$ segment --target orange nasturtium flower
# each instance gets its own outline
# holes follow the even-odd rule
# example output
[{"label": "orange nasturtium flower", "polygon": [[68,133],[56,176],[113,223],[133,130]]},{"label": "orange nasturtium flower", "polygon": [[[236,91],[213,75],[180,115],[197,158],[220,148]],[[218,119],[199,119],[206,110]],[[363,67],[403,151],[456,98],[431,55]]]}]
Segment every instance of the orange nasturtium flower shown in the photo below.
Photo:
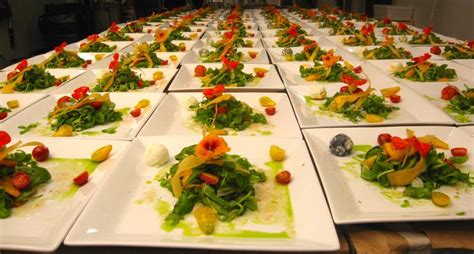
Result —
[{"label": "orange nasturtium flower", "polygon": [[322,56],[323,65],[328,67],[332,66],[336,63],[342,59],[341,56],[334,56],[333,51],[329,51],[328,53]]},{"label": "orange nasturtium flower", "polygon": [[222,138],[214,134],[210,134],[205,137],[196,145],[195,150],[195,154],[200,157],[206,160],[215,159],[219,157],[230,150],[225,140]]}]

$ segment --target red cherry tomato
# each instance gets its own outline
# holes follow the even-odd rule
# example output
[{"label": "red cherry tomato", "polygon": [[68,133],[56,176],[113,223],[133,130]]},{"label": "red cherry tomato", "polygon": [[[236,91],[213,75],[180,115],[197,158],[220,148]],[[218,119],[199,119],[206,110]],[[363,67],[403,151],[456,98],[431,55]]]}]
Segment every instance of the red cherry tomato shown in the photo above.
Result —
[{"label": "red cherry tomato", "polygon": [[102,102],[100,101],[96,101],[89,104],[95,109],[98,110],[101,108],[102,104]]},{"label": "red cherry tomato", "polygon": [[7,132],[3,131],[0,130],[0,148],[1,148],[11,142],[11,138],[9,134]]},{"label": "red cherry tomato", "polygon": [[92,62],[92,60],[86,60],[86,62],[85,60],[86,64],[91,64]]},{"label": "red cherry tomato", "polygon": [[31,180],[28,174],[24,172],[16,172],[12,178],[12,182],[13,186],[19,190],[23,190],[29,187]]},{"label": "red cherry tomato", "polygon": [[70,102],[71,101],[71,97],[67,96],[62,96],[59,100],[58,98],[57,105],[59,106],[67,102]]},{"label": "red cherry tomato", "polygon": [[218,183],[219,179],[218,177],[214,175],[209,173],[201,172],[199,176],[200,179],[210,185],[216,185]]},{"label": "red cherry tomato", "polygon": [[257,57],[257,53],[255,52],[250,52],[249,55],[252,59],[255,59]]},{"label": "red cherry tomato", "polygon": [[74,99],[79,100],[83,99],[87,94],[90,90],[90,88],[86,86],[82,86],[74,90],[72,96]]},{"label": "red cherry tomato", "polygon": [[207,70],[205,66],[201,65],[197,65],[195,68],[194,72],[196,77],[204,77]]},{"label": "red cherry tomato", "polygon": [[390,134],[386,133],[383,133],[378,136],[377,141],[379,145],[383,145],[385,143],[391,142],[392,136]]},{"label": "red cherry tomato", "polygon": [[1,120],[5,119],[8,115],[8,112],[0,112],[0,120]]},{"label": "red cherry tomato", "polygon": [[361,73],[362,71],[362,67],[360,66],[355,67],[353,70],[355,73]]},{"label": "red cherry tomato", "polygon": [[139,108],[136,109],[130,112],[130,115],[134,116],[132,117],[137,117],[141,115],[141,109]]},{"label": "red cherry tomato", "polygon": [[89,67],[88,66],[88,65],[89,64],[85,63],[80,67],[85,68]]},{"label": "red cherry tomato", "polygon": [[389,98],[392,103],[399,103],[401,100],[401,96],[397,95],[391,95]]},{"label": "red cherry tomato", "polygon": [[445,100],[449,100],[458,95],[459,95],[459,91],[456,86],[448,85],[442,89],[441,94],[441,98]]},{"label": "red cherry tomato", "polygon": [[439,46],[432,46],[430,50],[431,53],[435,55],[439,55],[441,54],[441,50]]},{"label": "red cherry tomato", "polygon": [[162,60],[161,63],[161,65],[167,65],[168,64],[168,60]]},{"label": "red cherry tomato", "polygon": [[32,155],[35,160],[41,162],[47,160],[49,156],[49,150],[46,146],[40,145],[38,146],[36,146],[32,151]]},{"label": "red cherry tomato", "polygon": [[265,111],[267,115],[274,115],[276,112],[276,108],[274,107],[267,107],[269,108],[265,108]]},{"label": "red cherry tomato", "polygon": [[89,174],[88,171],[85,171],[83,172],[79,175],[73,179],[74,184],[75,184],[79,186],[81,186],[87,183],[89,178]]},{"label": "red cherry tomato", "polygon": [[277,183],[285,185],[289,184],[291,180],[291,173],[289,171],[283,170],[285,171],[282,171],[275,176],[275,179]]},{"label": "red cherry tomato", "polygon": [[138,80],[137,82],[137,86],[141,88],[144,87],[144,83],[143,80]]},{"label": "red cherry tomato", "polygon": [[452,148],[451,151],[452,155],[456,157],[461,156],[466,156],[467,154],[467,148],[461,147],[455,147],[457,148]]},{"label": "red cherry tomato", "polygon": [[262,78],[265,76],[265,72],[263,71],[257,71],[256,74],[257,77]]},{"label": "red cherry tomato", "polygon": [[227,109],[223,107],[218,107],[217,110],[217,114],[225,114],[227,111]]}]

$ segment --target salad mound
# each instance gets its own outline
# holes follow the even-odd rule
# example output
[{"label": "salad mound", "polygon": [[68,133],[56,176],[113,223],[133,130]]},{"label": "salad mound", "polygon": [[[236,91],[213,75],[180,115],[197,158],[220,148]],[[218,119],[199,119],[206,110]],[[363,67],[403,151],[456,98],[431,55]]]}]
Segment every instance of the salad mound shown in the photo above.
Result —
[{"label": "salad mound", "polygon": [[215,86],[219,84],[222,84],[226,86],[243,87],[249,82],[251,82],[257,78],[252,74],[245,73],[242,71],[244,67],[242,63],[235,61],[230,60],[222,56],[221,62],[223,63],[221,68],[210,68],[205,71],[205,76],[201,80],[201,87],[208,87]]},{"label": "salad mound", "polygon": [[432,33],[432,28],[430,27],[425,27],[422,34],[418,34],[413,36],[411,40],[410,39],[409,44],[413,44],[417,45],[422,44],[442,44],[447,42],[441,40],[436,34]]},{"label": "salad mound", "polygon": [[465,43],[460,43],[452,45],[448,45],[444,48],[444,52],[442,54],[445,58],[449,60],[454,59],[474,59],[474,40],[471,40],[464,44]]},{"label": "salad mound", "polygon": [[19,207],[32,200],[38,197],[37,193],[38,187],[50,181],[51,176],[48,170],[37,165],[36,160],[40,162],[40,159],[33,160],[33,155],[17,149],[24,147],[31,146],[40,146],[45,147],[42,143],[33,141],[24,144],[20,141],[10,146],[6,146],[11,142],[11,138],[8,133],[4,131],[0,131],[0,219],[4,219],[10,217],[13,207]]},{"label": "salad mound", "polygon": [[[115,110],[115,104],[110,99],[108,94],[89,93],[89,87],[84,86],[75,89],[73,94],[70,96],[64,96],[59,99],[58,100],[52,112],[47,115],[48,123],[53,131],[57,131],[52,136],[71,136],[73,131],[82,131],[98,125],[101,125],[122,120],[122,113]],[[69,133],[65,134],[66,129]]]},{"label": "salad mound", "polygon": [[123,55],[120,61],[121,66],[127,66],[131,68],[150,68],[159,67],[163,65],[168,65],[168,60],[164,60],[158,57],[156,53],[152,51],[149,45],[145,43],[136,45],[133,53],[127,53]]},{"label": "salad mound", "polygon": [[456,70],[448,68],[447,64],[438,65],[434,63],[428,61],[431,57],[430,53],[425,53],[424,55],[417,57],[412,58],[412,61],[408,62],[406,66],[397,68],[393,73],[394,76],[399,78],[406,79],[419,82],[434,82],[451,81],[457,78]]},{"label": "salad mound", "polygon": [[[102,76],[98,81],[97,85],[92,88],[92,91],[97,92],[126,92],[131,90],[135,90],[142,89],[146,87],[150,86],[155,82],[144,80],[134,72],[132,71],[130,67],[120,63],[118,52],[113,57],[113,61],[109,65],[110,71]],[[127,63],[125,60],[122,62]]]},{"label": "salad mound", "polygon": [[81,44],[80,47],[79,51],[82,52],[112,52],[116,50],[117,46],[110,46],[102,42],[106,40],[105,38],[101,38],[96,34],[92,34],[87,37],[87,42]]},{"label": "salad mound", "polygon": [[3,83],[0,83],[2,89],[2,93],[13,93],[14,91],[27,92],[39,89],[46,89],[53,86],[59,86],[70,77],[66,76],[57,79],[43,68],[41,65],[36,65],[28,66],[28,61],[24,59],[16,66],[15,70],[11,71],[7,76],[7,81]]},{"label": "salad mound", "polygon": [[354,35],[349,36],[343,39],[342,42],[344,45],[351,46],[366,46],[375,45],[377,44],[377,40],[374,34],[374,25],[369,23],[366,23],[361,29],[356,31]]},{"label": "salad mound", "polygon": [[198,143],[184,148],[174,158],[178,161],[171,168],[164,178],[160,179],[160,185],[170,191],[177,200],[171,212],[165,219],[165,224],[173,226],[178,224],[188,214],[192,212],[200,228],[204,234],[212,234],[217,221],[229,222],[243,215],[248,211],[254,211],[258,210],[255,194],[255,185],[266,180],[265,173],[256,170],[247,159],[238,155],[228,154],[230,150],[225,140],[217,135],[209,134]]},{"label": "salad mound", "polygon": [[60,46],[56,47],[55,50],[49,58],[43,61],[40,65],[46,68],[64,68],[81,67],[85,68],[91,61],[87,62],[78,56],[76,52],[65,50],[66,42],[63,42]]},{"label": "salad mound", "polygon": [[364,79],[360,80],[356,80],[347,74],[343,74],[343,79],[347,86],[343,86],[333,97],[328,97],[320,108],[324,111],[328,111],[340,114],[345,118],[357,124],[361,120],[366,119],[364,120],[370,123],[378,123],[382,122],[393,112],[400,109],[397,107],[387,105],[384,96],[378,96],[372,93],[375,90],[369,86],[365,91],[358,87],[368,82]]},{"label": "salad mound", "polygon": [[340,63],[338,61],[342,60],[342,57],[333,54],[333,51],[327,51],[329,52],[321,57],[322,63],[318,61],[314,63],[314,66],[306,68],[305,66],[301,65],[299,70],[301,77],[308,81],[338,82],[342,80],[343,75],[346,74],[357,80],[361,79],[354,70],[355,69],[346,62],[344,66]]},{"label": "salad mound", "polygon": [[114,41],[131,41],[134,39],[132,38],[121,31],[120,27],[114,22],[113,21],[111,25],[109,28],[105,37],[107,40]]},{"label": "salad mound", "polygon": [[410,197],[416,199],[431,199],[435,205],[443,207],[448,206],[451,202],[451,198],[437,189],[443,186],[454,186],[460,184],[470,187],[473,185],[470,174],[461,172],[460,166],[468,160],[466,148],[455,148],[451,149],[452,157],[442,152],[438,152],[437,149],[449,149],[449,145],[434,135],[428,135],[421,137],[416,137],[413,131],[407,129],[407,137],[405,139],[385,133],[379,135],[377,140],[379,145],[374,146],[365,154],[364,161],[361,162],[361,178],[368,181],[375,182],[386,188],[393,187],[404,187],[403,196]]},{"label": "salad mound", "polygon": [[344,23],[341,21],[337,22],[332,26],[330,33],[330,35],[352,35],[356,33],[356,29],[355,28],[354,23],[347,21]]},{"label": "salad mound", "polygon": [[196,122],[201,124],[211,130],[221,130],[225,128],[230,128],[237,131],[243,130],[255,123],[267,124],[267,121],[264,115],[260,113],[256,113],[255,110],[245,103],[238,100],[233,96],[229,94],[223,94],[225,89],[223,85],[219,85],[213,88],[204,89],[203,92],[205,99],[197,104],[192,105],[188,108],[196,112],[193,119]]},{"label": "salad mound", "polygon": [[397,48],[393,42],[394,41],[389,39],[386,41],[381,43],[381,46],[370,50],[366,48],[363,52],[363,57],[366,59],[407,59],[412,58],[412,56],[410,52],[406,50],[402,47]]},{"label": "salad mound", "polygon": [[187,46],[183,43],[179,43],[179,45],[175,45],[172,41],[172,40],[176,40],[178,39],[173,36],[172,36],[174,29],[175,28],[170,27],[165,30],[161,29],[157,29],[156,33],[155,34],[155,42],[150,45],[150,50],[153,51],[168,52],[172,52],[185,51]]},{"label": "salad mound", "polygon": [[142,33],[143,31],[143,23],[145,22],[130,22],[132,23],[127,23],[125,26],[120,29],[120,32],[125,33]]},{"label": "salad mound", "polygon": [[286,32],[281,35],[278,39],[276,43],[278,47],[294,47],[303,45],[307,45],[315,42],[315,41],[308,39],[304,36],[305,31],[298,26],[297,25],[293,25],[287,29]]},{"label": "salad mound", "polygon": [[240,61],[243,56],[242,52],[237,52],[236,49],[238,47],[244,46],[245,42],[241,39],[232,31],[224,32],[222,39],[212,44],[215,49],[214,51],[210,51],[206,49],[201,49],[199,52],[200,58],[202,62],[219,62],[224,57],[231,60],[236,61]]},{"label": "salad mound", "polygon": [[441,94],[441,98],[447,101],[447,106],[446,104],[445,110],[449,112],[455,113],[462,116],[474,115],[474,88],[464,85],[466,90],[461,90],[456,87],[451,85],[447,85],[446,87],[442,89]]},{"label": "salad mound", "polygon": [[305,45],[302,51],[298,53],[292,54],[292,50],[288,48],[289,49],[285,48],[283,51],[283,55],[285,59],[285,60],[290,61],[294,60],[297,61],[321,61],[323,56],[327,54],[328,54],[329,51],[322,49],[317,42],[314,42],[308,45]]},{"label": "salad mound", "polygon": [[385,35],[414,35],[418,34],[418,32],[408,27],[405,23],[401,22],[398,22],[396,26],[387,27],[382,30],[382,33]]}]

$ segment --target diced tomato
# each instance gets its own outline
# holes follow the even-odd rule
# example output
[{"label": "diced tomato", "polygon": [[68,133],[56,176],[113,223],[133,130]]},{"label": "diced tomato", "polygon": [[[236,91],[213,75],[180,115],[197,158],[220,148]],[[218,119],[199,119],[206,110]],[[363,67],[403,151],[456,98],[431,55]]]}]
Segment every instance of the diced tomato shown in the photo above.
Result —
[{"label": "diced tomato", "polygon": [[168,64],[168,60],[162,60],[161,63],[161,65],[167,65]]},{"label": "diced tomato", "polygon": [[289,184],[291,180],[291,173],[289,171],[283,170],[285,171],[282,171],[275,176],[275,179],[277,183],[285,185]]},{"label": "diced tomato", "polygon": [[89,104],[95,109],[98,110],[101,108],[102,104],[102,102],[100,101],[96,101]]},{"label": "diced tomato", "polygon": [[362,67],[360,66],[355,67],[353,70],[355,73],[361,73],[362,71]]},{"label": "diced tomato", "polygon": [[380,133],[377,139],[378,144],[381,146],[385,143],[391,142],[392,138],[392,136],[390,134],[386,133],[382,133],[381,135]]},{"label": "diced tomato", "polygon": [[149,83],[150,81],[150,85],[153,85],[157,82],[154,80],[150,80]]},{"label": "diced tomato", "polygon": [[49,149],[45,146],[41,145],[37,145],[32,151],[32,155],[35,160],[40,162],[45,161],[48,159],[49,155]]},{"label": "diced tomato", "polygon": [[407,144],[407,142],[399,137],[395,136],[391,138],[391,142],[395,149],[401,150],[405,148],[406,148]]},{"label": "diced tomato", "polygon": [[67,96],[62,96],[59,100],[58,98],[57,105],[59,106],[67,102],[70,102],[71,101],[71,97]]},{"label": "diced tomato", "polygon": [[141,114],[141,109],[139,108],[136,109],[131,111],[130,114],[131,115],[134,117],[139,117]]},{"label": "diced tomato", "polygon": [[194,72],[196,77],[204,77],[205,75],[207,70],[205,66],[201,65],[197,65],[195,68]]},{"label": "diced tomato", "polygon": [[441,48],[438,46],[432,46],[430,50],[431,53],[435,55],[440,55],[441,53]]},{"label": "diced tomato", "polygon": [[63,83],[62,80],[58,79],[56,79],[54,83],[55,86],[59,86]]},{"label": "diced tomato", "polygon": [[461,147],[455,147],[457,148],[452,148],[451,151],[452,155],[456,157],[461,156],[466,156],[467,154],[467,148]]},{"label": "diced tomato", "polygon": [[143,80],[140,79],[139,81],[138,79],[137,86],[141,88],[144,87],[144,83]]},{"label": "diced tomato", "polygon": [[251,58],[254,59],[257,57],[257,52],[250,52],[248,53]]},{"label": "diced tomato", "polygon": [[201,172],[199,176],[200,179],[210,185],[215,185],[219,182],[219,178],[218,177],[214,175],[209,173]]},{"label": "diced tomato", "polygon": [[265,72],[263,71],[257,71],[256,74],[257,77],[262,78],[265,76]]},{"label": "diced tomato", "polygon": [[92,60],[86,60],[86,62],[85,60],[86,64],[91,64],[92,62]]},{"label": "diced tomato", "polygon": [[224,107],[218,107],[217,110],[217,114],[225,114],[227,111],[228,110]]},{"label": "diced tomato", "polygon": [[389,98],[392,103],[399,103],[401,100],[401,96],[397,95],[391,95]]},{"label": "diced tomato", "polygon": [[1,120],[5,119],[8,115],[8,112],[0,112],[0,120]]},{"label": "diced tomato", "polygon": [[16,173],[15,173],[12,179],[12,182],[13,186],[19,190],[23,190],[29,187],[31,180],[28,174],[24,172],[18,172]]},{"label": "diced tomato", "polygon": [[450,100],[454,97],[458,95],[459,95],[459,91],[456,86],[448,85],[442,89],[441,94],[441,98],[445,100]]},{"label": "diced tomato", "polygon": [[86,63],[85,63],[80,67],[85,68],[87,68],[88,64]]},{"label": "diced tomato", "polygon": [[9,134],[5,131],[1,131],[0,129],[0,148],[5,146],[6,145],[11,142],[11,138]]},{"label": "diced tomato", "polygon": [[274,115],[276,112],[276,108],[274,107],[267,107],[269,108],[265,108],[265,111],[267,115]]},{"label": "diced tomato", "polygon": [[83,172],[79,175],[73,179],[74,184],[75,184],[79,186],[81,186],[87,183],[89,178],[89,174],[88,171],[85,171]]}]

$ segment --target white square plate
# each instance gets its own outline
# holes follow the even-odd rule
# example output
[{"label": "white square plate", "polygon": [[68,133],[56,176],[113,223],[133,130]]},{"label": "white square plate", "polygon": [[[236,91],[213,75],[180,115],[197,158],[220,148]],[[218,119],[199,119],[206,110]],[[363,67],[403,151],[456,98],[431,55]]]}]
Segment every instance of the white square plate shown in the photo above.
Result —
[{"label": "white square plate", "polygon": [[[168,233],[160,228],[167,211],[160,215],[154,206],[159,203],[174,204],[175,200],[167,189],[162,188],[155,179],[169,168],[169,164],[159,169],[147,166],[144,161],[145,148],[152,144],[163,144],[169,151],[170,156],[177,154],[182,148],[196,143],[201,140],[200,136],[156,136],[137,138],[132,143],[129,151],[134,151],[120,161],[123,168],[114,171],[103,188],[84,211],[65,240],[66,245],[110,245],[212,249],[284,251],[337,250],[339,245],[334,227],[320,186],[304,142],[298,138],[232,137],[224,137],[231,149],[230,154],[237,154],[245,157],[259,169],[270,172],[265,163],[270,160],[268,152],[271,145],[277,145],[286,150],[287,158],[283,163],[283,167],[292,173],[292,181],[287,187],[275,186],[274,179],[268,178],[264,188],[271,191],[260,192],[261,188],[257,188],[258,212],[249,213],[231,223],[230,229],[227,223],[217,222],[216,233],[223,232],[232,234],[227,237],[220,237],[215,235],[203,236],[184,236],[182,231],[177,229]],[[243,230],[266,232],[284,232],[289,228],[293,228],[294,235],[290,238],[278,238],[274,236],[246,238],[238,234]],[[284,203],[286,207],[291,202],[294,228],[283,221],[291,220],[288,209],[282,209],[278,203]],[[198,233],[193,216],[190,214],[185,217],[185,223],[190,225],[190,230]],[[251,223],[253,216],[263,216],[270,212],[266,218],[267,225]],[[280,191],[285,191],[289,196],[287,200],[281,199]],[[277,204],[268,207],[264,204],[273,199]],[[276,220],[267,221],[270,217]],[[231,229],[233,224],[236,229]]]},{"label": "white square plate", "polygon": [[[371,63],[379,68],[385,73],[389,75],[394,79],[399,82],[406,84],[415,85],[422,85],[427,82],[417,82],[406,79],[401,79],[396,77],[392,75],[394,68],[397,68],[397,66],[406,66],[407,61],[408,62],[412,60],[390,60],[378,61],[370,60],[367,62]],[[438,65],[447,64],[449,68],[454,69],[457,75],[457,79],[452,81],[465,81],[474,82],[474,70],[468,68],[460,64],[447,60],[431,60],[429,61]]]},{"label": "white square plate", "polygon": [[[254,124],[245,130],[241,131],[236,131],[232,129],[226,129],[229,135],[270,135],[274,137],[302,137],[290,103],[285,93],[230,93],[237,99],[247,104],[259,113],[263,114],[267,120],[268,124]],[[187,100],[192,97],[199,101],[203,98],[202,93],[169,93],[160,105],[155,111],[139,134],[139,136],[168,135],[198,135],[202,134],[202,126],[192,120],[195,111],[189,110]],[[276,102],[276,114],[272,116],[265,114],[265,108],[260,105],[259,100],[262,96],[267,96]]]},{"label": "white square plate", "polygon": [[468,133],[472,136],[474,137],[474,125],[469,125],[471,126],[463,126],[459,128],[462,129],[462,130],[467,132]]},{"label": "white square plate", "polygon": [[[367,145],[374,146],[377,142],[377,137],[381,132],[406,138],[406,127],[379,127],[372,128],[307,129],[303,131],[320,176],[333,217],[335,224],[416,221],[461,220],[474,219],[474,188],[467,188],[457,189],[453,187],[444,186],[439,190],[452,197],[458,194],[459,198],[452,198],[452,204],[448,207],[441,208],[434,205],[431,200],[416,200],[402,196],[402,189],[389,189],[380,187],[361,178],[360,178],[360,164],[351,157],[361,153],[353,151],[352,156],[338,157],[331,154],[328,147],[331,138],[340,133],[345,133],[352,139],[355,145]],[[409,127],[416,132],[417,136],[435,135],[448,143],[452,147],[466,147],[470,150],[469,161],[465,164],[464,171],[473,174],[474,162],[472,158],[472,146],[474,139],[458,128],[453,127],[429,126]],[[405,208],[401,207],[403,200],[408,200],[411,206]],[[462,212],[466,213],[461,216],[457,214]],[[445,151],[446,155],[451,152]]]},{"label": "white square plate", "polygon": [[29,107],[38,101],[47,96],[46,94],[0,94],[0,106],[7,108],[7,102],[13,100],[17,100],[19,104],[20,105],[16,108],[12,108],[14,109],[9,108],[12,112],[8,112],[8,116],[4,119],[0,121],[0,123],[4,122],[23,110]]},{"label": "white square plate", "polygon": [[469,68],[472,70],[474,70],[474,59],[453,59],[453,61]]},{"label": "white square plate", "polygon": [[[431,124],[454,125],[454,121],[448,117],[442,112],[415,93],[406,87],[399,85],[393,82],[387,83],[373,83],[371,87],[377,89],[372,93],[381,96],[380,89],[396,86],[402,87],[398,95],[402,96],[400,103],[393,103],[387,98],[387,105],[398,107],[399,110],[392,112],[387,119],[380,123],[368,123],[363,119],[356,123],[342,117],[342,114],[335,113],[321,110],[320,108],[326,100],[314,100],[310,99],[311,89],[310,85],[291,86],[287,88],[288,93],[298,119],[299,123],[302,128],[326,127],[347,126],[367,126],[408,125]],[[327,91],[327,96],[332,97],[343,86],[347,85],[343,83],[328,83],[323,86]],[[368,85],[364,85],[361,89],[366,90]]]},{"label": "white square plate", "polygon": [[[278,74],[274,65],[266,64],[244,64],[243,72],[254,74],[254,67],[263,68],[268,70],[264,77],[255,82],[242,87],[226,87],[230,91],[280,91],[284,90],[283,84]],[[201,87],[201,79],[194,76],[194,69],[198,64],[183,64],[168,90],[171,91],[200,91],[206,87]],[[222,68],[222,63],[203,63],[202,65],[207,68]]]},{"label": "white square plate", "polygon": [[[178,69],[170,68],[148,68],[144,69],[132,69],[132,71],[136,73],[144,79],[149,81],[153,80],[153,75],[156,71],[160,71],[164,73],[163,79],[155,81],[155,84],[145,88],[141,89],[128,91],[129,92],[163,92],[176,73]],[[91,88],[95,87],[97,83],[97,80],[101,78],[105,74],[110,71],[107,69],[94,69],[86,72],[82,75],[64,86],[50,93],[53,94],[71,93],[77,88],[83,86],[88,86]]]},{"label": "white square plate", "polygon": [[[14,93],[17,94],[21,93],[26,94],[32,94],[36,93],[43,94],[48,94],[59,88],[60,88],[66,85],[77,77],[83,74],[87,70],[79,69],[46,69],[46,73],[47,72],[54,76],[56,79],[61,78],[68,76],[69,77],[67,81],[63,82],[60,86],[54,86],[54,85],[48,88],[44,89],[36,89],[32,91],[28,92],[15,91]],[[6,81],[8,72],[0,72],[0,83]],[[0,92],[1,94],[1,89]]]},{"label": "white square plate", "polygon": [[[48,169],[52,176],[51,181],[40,186],[37,199],[31,200],[19,208],[14,208],[10,217],[0,220],[0,249],[22,250],[32,252],[53,252],[59,247],[69,230],[89,200],[103,183],[103,179],[107,178],[109,174],[115,171],[119,157],[129,143],[124,141],[89,140],[52,138],[23,138],[19,139],[13,138],[12,143],[20,140],[24,142],[29,141],[39,141],[49,148],[51,157],[48,161],[39,163],[39,165]],[[95,164],[89,158],[96,149],[109,144],[113,146],[109,159],[99,164],[90,176],[87,184],[78,189],[73,183],[73,179],[88,168]],[[30,153],[33,147],[25,147],[20,149]],[[71,159],[83,159],[83,161],[65,161],[60,158]]]},{"label": "white square plate", "polygon": [[[263,48],[237,48],[236,51],[238,52],[242,52],[243,54],[241,61],[246,63],[265,64],[269,64],[269,61],[266,50]],[[201,60],[199,56],[199,50],[201,49],[193,49],[186,57],[183,63],[199,63],[202,61]],[[256,52],[257,54],[256,58],[252,58],[249,56],[249,52]],[[216,50],[213,48],[208,46],[208,50],[211,51]]]},{"label": "white square plate", "polygon": [[[110,139],[131,140],[136,136],[151,114],[161,101],[165,94],[158,93],[110,93],[110,100],[116,104],[115,110],[119,110],[123,109],[124,113],[122,117],[122,121],[110,123],[103,125],[99,125],[89,129],[79,132],[74,132],[73,137],[96,139]],[[4,123],[3,129],[14,136],[31,137],[40,137],[51,136],[53,133],[48,124],[47,116],[53,109],[56,104],[58,99],[66,95],[70,96],[70,94],[55,94],[47,97],[35,104],[35,107],[31,107],[21,112],[9,121]],[[147,99],[151,102],[149,106],[141,110],[142,112],[140,116],[136,118],[132,117],[129,113],[141,99]],[[40,123],[37,127],[24,134],[20,134],[19,126],[26,126],[35,123]],[[103,133],[103,129],[115,128],[115,133]]]},{"label": "white square plate", "polygon": [[458,114],[446,111],[445,108],[449,103],[441,98],[441,93],[442,89],[448,85],[452,85],[457,87],[461,91],[466,89],[464,85],[466,85],[471,88],[473,87],[472,83],[458,82],[428,82],[430,83],[425,83],[421,85],[417,85],[409,86],[409,88],[413,90],[425,98],[431,103],[443,111],[451,117],[455,121],[457,125],[466,125],[474,123],[474,115],[467,115],[463,116]]}]

